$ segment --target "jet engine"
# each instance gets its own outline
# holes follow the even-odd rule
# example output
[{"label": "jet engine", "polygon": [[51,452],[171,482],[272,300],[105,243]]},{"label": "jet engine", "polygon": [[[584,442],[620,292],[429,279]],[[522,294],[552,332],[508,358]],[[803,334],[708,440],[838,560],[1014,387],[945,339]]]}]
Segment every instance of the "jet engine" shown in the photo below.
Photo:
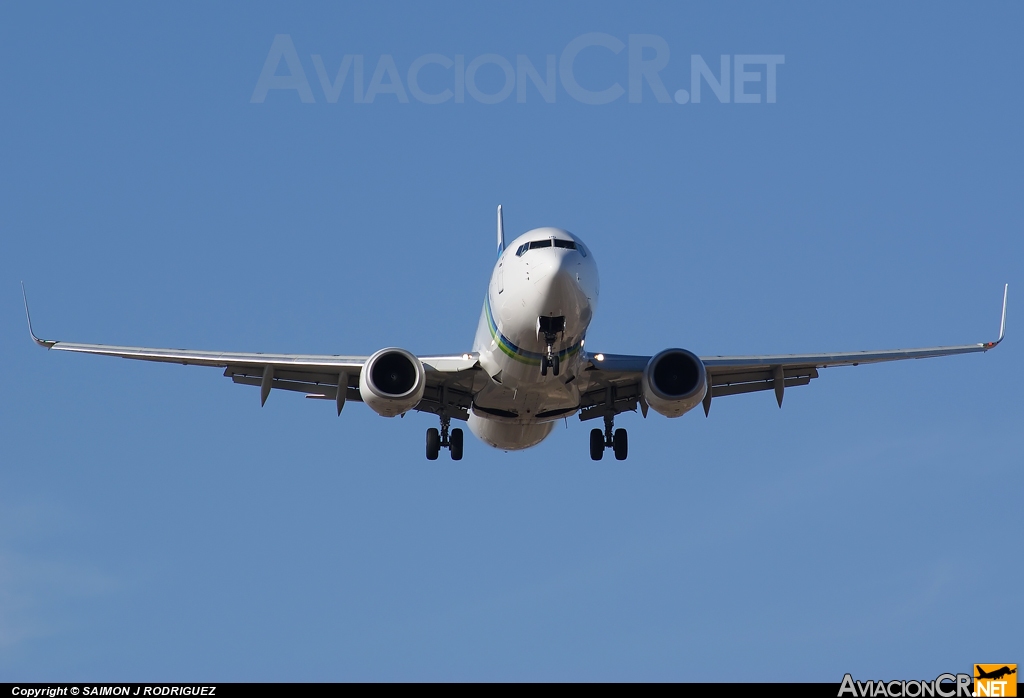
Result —
[{"label": "jet engine", "polygon": [[426,382],[423,364],[418,358],[408,351],[397,348],[386,348],[378,351],[369,358],[361,370],[359,381],[359,390],[362,401],[378,414],[387,417],[403,414],[417,405],[423,397]]},{"label": "jet engine", "polygon": [[705,368],[701,360],[691,352],[679,348],[665,350],[653,357],[645,368],[642,377],[642,391],[647,404],[658,413],[671,418],[679,417],[701,403],[707,390],[707,377]]}]

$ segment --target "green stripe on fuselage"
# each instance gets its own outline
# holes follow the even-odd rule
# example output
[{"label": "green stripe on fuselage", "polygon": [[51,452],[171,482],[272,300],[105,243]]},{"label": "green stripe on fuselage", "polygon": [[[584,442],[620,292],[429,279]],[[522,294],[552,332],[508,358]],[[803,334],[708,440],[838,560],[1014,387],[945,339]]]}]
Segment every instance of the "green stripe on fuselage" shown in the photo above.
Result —
[{"label": "green stripe on fuselage", "polygon": [[[488,322],[489,332],[501,351],[511,358],[527,365],[536,366],[541,365],[541,356],[532,357],[526,354],[526,350],[522,350],[514,345],[499,332],[490,308],[489,297],[485,301],[485,312]],[[580,348],[580,344],[577,344],[561,351],[557,355],[560,360],[576,354]]]}]

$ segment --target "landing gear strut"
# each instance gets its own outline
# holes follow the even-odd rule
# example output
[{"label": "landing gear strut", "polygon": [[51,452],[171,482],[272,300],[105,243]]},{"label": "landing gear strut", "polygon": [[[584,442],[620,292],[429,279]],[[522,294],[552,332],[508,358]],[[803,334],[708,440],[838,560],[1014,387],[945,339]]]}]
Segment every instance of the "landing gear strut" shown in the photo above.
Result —
[{"label": "landing gear strut", "polygon": [[437,460],[441,448],[449,448],[452,460],[461,460],[463,456],[463,430],[459,428],[449,430],[451,418],[442,415],[440,432],[437,428],[429,428],[426,433],[426,456],[428,460]]},{"label": "landing gear strut", "polygon": [[541,375],[546,377],[549,366],[554,376],[559,376],[559,357],[553,346],[561,332],[564,340],[565,324],[565,316],[559,316],[555,317],[541,316],[538,319],[538,335],[543,334],[546,344],[546,354],[541,361]]},{"label": "landing gear strut", "polygon": [[613,429],[613,416],[605,415],[604,419],[605,427],[603,431],[595,428],[590,433],[590,454],[593,461],[601,460],[605,449],[612,448],[616,459],[621,461],[626,459],[628,454],[628,437],[625,429]]},{"label": "landing gear strut", "polygon": [[552,344],[548,344],[547,356],[542,359],[541,372],[541,376],[546,376],[548,367],[551,367],[554,376],[559,376],[559,356],[553,352]]}]

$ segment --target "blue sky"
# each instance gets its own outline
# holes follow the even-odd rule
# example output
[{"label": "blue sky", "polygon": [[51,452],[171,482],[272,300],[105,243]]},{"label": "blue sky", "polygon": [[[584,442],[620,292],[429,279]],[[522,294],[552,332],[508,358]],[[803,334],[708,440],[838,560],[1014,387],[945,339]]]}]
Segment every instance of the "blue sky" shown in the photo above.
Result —
[{"label": "blue sky", "polygon": [[[7,5],[0,8],[0,353],[8,370],[0,396],[0,680],[650,679],[839,681],[845,671],[861,678],[929,678],[979,662],[1021,661],[1022,477],[1020,294],[1024,292],[1019,4],[962,5],[550,4],[319,6]],[[366,354],[392,344],[423,354],[469,349],[493,258],[494,206],[503,203],[510,234],[547,224],[568,228],[588,241],[602,273],[602,296],[587,349],[640,354],[680,345],[702,354],[857,350],[994,340],[1003,282],[1011,284],[1007,342],[987,355],[827,370],[808,387],[788,391],[781,411],[770,392],[716,400],[710,418],[620,417],[630,434],[630,460],[589,461],[586,425],[571,419],[538,448],[508,455],[468,439],[463,462],[423,460],[424,414],[389,421],[354,403],[338,418],[329,404],[275,393],[261,410],[256,389],[232,384],[215,370],[46,353],[27,340],[18,281],[26,281],[39,335],[78,341],[235,350]],[[779,55],[776,103],[766,104],[765,80],[746,86],[762,103],[721,103],[705,85],[701,104],[659,103],[646,83],[640,103],[581,104],[559,84],[551,104],[530,83],[525,102],[401,103],[392,93],[355,105],[350,78],[336,103],[327,102],[312,56],[334,73],[345,55],[363,55],[366,86],[383,55],[391,55],[401,78],[419,55],[527,57],[541,69],[577,37],[589,33],[660,36],[671,55],[660,75],[670,95],[690,87],[690,55],[701,55],[717,74],[720,55]],[[290,35],[315,103],[302,103],[296,90],[271,90],[263,102],[250,102],[275,35]],[[590,47],[578,55],[574,74],[587,90],[629,84],[628,53]],[[422,70],[424,90],[441,92],[453,73],[435,64]],[[481,92],[497,93],[504,75],[496,62],[476,72]]]}]

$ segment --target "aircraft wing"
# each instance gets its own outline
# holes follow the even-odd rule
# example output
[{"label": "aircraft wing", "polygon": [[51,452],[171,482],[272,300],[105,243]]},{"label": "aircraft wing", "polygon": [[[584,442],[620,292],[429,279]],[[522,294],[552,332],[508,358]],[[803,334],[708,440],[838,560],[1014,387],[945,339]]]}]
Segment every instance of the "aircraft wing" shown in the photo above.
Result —
[{"label": "aircraft wing", "polygon": [[[700,357],[707,372],[709,393],[704,402],[705,414],[709,411],[711,398],[765,390],[774,390],[780,406],[784,389],[804,385],[819,376],[818,370],[832,367],[947,356],[988,351],[1001,343],[1005,333],[1007,285],[1004,290],[999,338],[993,342],[938,347],[840,353],[796,354]],[[652,357],[596,353],[591,355],[587,370],[592,387],[581,398],[581,419],[589,419],[639,408],[646,416],[647,406],[643,399],[640,382],[643,371]]]},{"label": "aircraft wing", "polygon": [[[370,356],[279,354],[191,350],[90,344],[40,339],[33,331],[26,298],[25,305],[31,338],[39,345],[52,350],[108,356],[147,361],[224,368],[224,375],[237,384],[260,386],[263,402],[272,388],[303,393],[310,398],[336,401],[339,411],[346,400],[361,401],[358,385],[360,372]],[[483,373],[473,352],[458,355],[418,357],[424,365],[426,382],[424,398],[415,409],[435,413],[440,411],[443,397],[447,397],[450,416],[467,420],[472,398],[474,380]],[[345,390],[342,399],[338,399],[340,390]]]}]

